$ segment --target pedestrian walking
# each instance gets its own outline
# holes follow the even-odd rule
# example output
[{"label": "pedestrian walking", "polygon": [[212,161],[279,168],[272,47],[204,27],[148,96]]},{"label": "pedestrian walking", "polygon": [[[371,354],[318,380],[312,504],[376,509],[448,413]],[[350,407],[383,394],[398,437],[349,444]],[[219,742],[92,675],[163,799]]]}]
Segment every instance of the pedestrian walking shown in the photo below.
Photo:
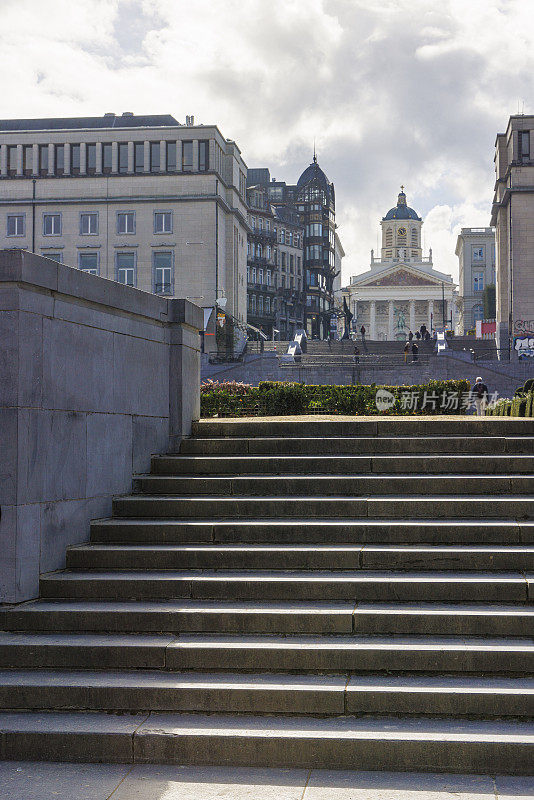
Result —
[{"label": "pedestrian walking", "polygon": [[478,376],[472,390],[475,402],[477,416],[484,416],[488,398],[489,391],[487,386],[483,383],[482,377]]},{"label": "pedestrian walking", "polygon": [[411,330],[409,332],[408,338],[409,342],[412,342],[413,338],[413,334]]},{"label": "pedestrian walking", "polygon": [[408,342],[406,342],[404,349],[404,362],[406,365],[408,356],[410,349],[410,343]]},{"label": "pedestrian walking", "polygon": [[362,341],[363,342],[365,342],[365,338],[366,330],[364,325],[362,324],[360,330]]},{"label": "pedestrian walking", "polygon": [[419,330],[417,330],[415,336],[418,341],[421,337],[421,335],[419,331]]},{"label": "pedestrian walking", "polygon": [[418,359],[418,346],[416,342],[413,342],[412,347],[412,359],[415,363]]}]

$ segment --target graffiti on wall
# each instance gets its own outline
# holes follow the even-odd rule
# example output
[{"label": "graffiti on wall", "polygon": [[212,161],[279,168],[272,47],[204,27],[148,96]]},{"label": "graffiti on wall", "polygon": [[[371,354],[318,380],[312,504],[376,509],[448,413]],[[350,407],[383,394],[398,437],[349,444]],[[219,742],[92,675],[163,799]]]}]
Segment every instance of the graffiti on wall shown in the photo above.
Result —
[{"label": "graffiti on wall", "polygon": [[522,334],[526,333],[534,335],[534,320],[515,320],[514,325],[514,330],[515,334]]},{"label": "graffiti on wall", "polygon": [[534,336],[518,336],[514,338],[514,349],[517,351],[519,359],[528,358],[534,358]]}]

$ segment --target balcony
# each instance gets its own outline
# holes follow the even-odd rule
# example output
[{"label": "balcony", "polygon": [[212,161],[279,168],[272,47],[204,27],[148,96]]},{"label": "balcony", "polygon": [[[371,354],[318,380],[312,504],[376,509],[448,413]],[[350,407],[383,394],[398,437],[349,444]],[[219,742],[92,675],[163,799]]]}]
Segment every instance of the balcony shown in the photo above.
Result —
[{"label": "balcony", "polygon": [[274,263],[272,259],[268,259],[265,257],[254,256],[250,255],[252,256],[247,256],[247,264],[250,266],[254,266],[274,268]]},{"label": "balcony", "polygon": [[276,287],[273,285],[268,285],[264,283],[260,283],[254,282],[256,283],[247,282],[247,290],[250,292],[260,292],[272,294],[276,293]]},{"label": "balcony", "polygon": [[257,241],[265,242],[274,244],[276,241],[276,235],[273,230],[265,231],[267,230],[252,229],[252,232],[249,234],[251,238]]}]

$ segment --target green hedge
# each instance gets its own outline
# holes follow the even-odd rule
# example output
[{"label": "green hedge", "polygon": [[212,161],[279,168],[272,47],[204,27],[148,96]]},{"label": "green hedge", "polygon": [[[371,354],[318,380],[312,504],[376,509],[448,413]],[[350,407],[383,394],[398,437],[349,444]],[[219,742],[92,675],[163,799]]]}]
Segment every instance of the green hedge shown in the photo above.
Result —
[{"label": "green hedge", "polygon": [[[344,386],[326,385],[308,385],[297,383],[264,381],[257,387],[240,384],[237,393],[235,384],[204,384],[201,388],[201,417],[268,416],[315,414],[361,415],[388,414],[465,414],[465,399],[470,391],[469,380],[444,380],[409,386],[348,385]],[[393,405],[385,411],[379,411],[375,404],[376,392],[381,389],[390,392],[394,399]]]},{"label": "green hedge", "polygon": [[504,399],[500,400],[495,404],[487,408],[485,413],[489,416],[533,417],[534,417],[534,390],[524,394],[516,393],[513,399]]}]

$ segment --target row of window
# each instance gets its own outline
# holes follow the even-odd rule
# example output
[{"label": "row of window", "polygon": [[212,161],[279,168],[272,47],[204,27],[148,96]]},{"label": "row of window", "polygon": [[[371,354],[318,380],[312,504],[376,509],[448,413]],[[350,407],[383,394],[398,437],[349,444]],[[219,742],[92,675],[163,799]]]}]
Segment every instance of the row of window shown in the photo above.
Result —
[{"label": "row of window", "polygon": [[300,274],[302,262],[301,256],[296,256],[292,253],[288,253],[284,251],[279,252],[276,248],[272,249],[269,245],[264,248],[260,243],[254,245],[250,240],[247,244],[247,254],[248,258],[265,258],[269,261],[273,256],[275,266],[281,265],[283,269],[289,266],[291,271],[294,271],[295,265],[299,274]]},{"label": "row of window", "polygon": [[[301,245],[301,234],[282,228],[278,230],[277,226],[273,226],[272,230],[280,243],[299,248]],[[249,216],[249,224],[253,231],[262,232],[271,232],[271,221],[261,217],[257,218],[253,216]]]},{"label": "row of window", "polygon": [[[193,140],[182,141],[181,163],[177,165],[177,141],[167,141],[162,149],[160,141],[150,142],[146,155],[144,141],[133,143],[133,165],[129,165],[129,143],[125,142],[117,144],[117,164],[113,170],[113,143],[101,143],[101,172],[105,174],[135,172],[133,173],[176,171],[193,172]],[[37,146],[37,164],[34,164],[34,145],[22,145],[22,172],[26,177],[37,173],[42,176],[51,174],[59,176],[69,173],[73,175],[81,174],[83,150],[80,144],[70,144],[70,166],[66,171],[66,153],[64,144],[50,145],[46,144]],[[87,143],[85,147],[85,174],[97,174],[97,143]],[[209,171],[209,140],[200,140],[198,144],[198,171]],[[7,165],[8,175],[13,176],[18,173],[18,145],[7,145]]]},{"label": "row of window", "polygon": [[251,313],[268,314],[275,311],[275,307],[274,298],[271,304],[271,297],[264,297],[263,295],[259,295],[257,299],[255,295],[248,295],[248,309]]},{"label": "row of window", "polygon": [[[156,294],[172,294],[174,285],[174,251],[153,251],[152,256],[153,290]],[[121,251],[115,253],[115,280],[120,283],[135,287],[137,283],[137,253]],[[80,270],[96,275],[100,274],[100,253],[96,252],[79,252],[77,265]],[[63,258],[62,252],[43,252],[42,255],[62,264]]]},{"label": "row of window", "polygon": [[[44,236],[61,236],[63,232],[62,219],[62,213],[49,213],[45,212],[42,216],[42,231]],[[116,234],[136,234],[136,211],[127,211],[125,212],[116,212]],[[81,212],[79,222],[79,235],[99,235],[99,212]],[[153,216],[153,234],[167,234],[173,232],[173,214],[169,211],[154,211]],[[6,237],[22,237],[26,235],[26,214],[7,214]]]},{"label": "row of window", "polygon": [[[272,274],[271,270],[266,270],[247,267],[247,282],[254,284],[258,283],[267,286],[275,286],[277,283],[277,276]],[[287,276],[287,288],[296,288],[296,283],[294,276]],[[282,274],[279,276],[280,288],[286,288],[286,275]]]}]

